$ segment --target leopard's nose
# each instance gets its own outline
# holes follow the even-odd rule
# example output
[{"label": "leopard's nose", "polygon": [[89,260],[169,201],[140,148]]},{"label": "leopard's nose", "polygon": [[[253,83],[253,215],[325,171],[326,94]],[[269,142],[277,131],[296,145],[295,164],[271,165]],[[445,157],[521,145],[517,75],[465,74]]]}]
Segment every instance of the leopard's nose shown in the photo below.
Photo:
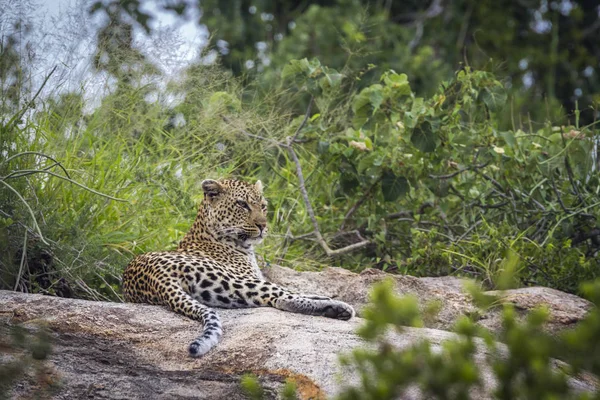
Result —
[{"label": "leopard's nose", "polygon": [[266,227],[266,222],[262,223],[264,222],[255,222],[255,224],[259,229],[261,233],[263,232]]}]

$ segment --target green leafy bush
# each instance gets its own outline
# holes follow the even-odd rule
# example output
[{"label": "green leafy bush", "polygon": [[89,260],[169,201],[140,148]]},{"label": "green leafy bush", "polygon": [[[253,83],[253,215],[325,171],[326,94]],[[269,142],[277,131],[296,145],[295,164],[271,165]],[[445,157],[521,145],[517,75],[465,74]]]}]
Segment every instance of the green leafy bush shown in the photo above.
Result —
[{"label": "green leafy bush", "polygon": [[[598,277],[598,222],[597,126],[554,126],[549,122],[540,129],[500,128],[500,112],[509,100],[503,86],[491,73],[464,68],[429,97],[420,97],[412,91],[409,75],[390,70],[382,73],[376,83],[362,86],[355,84],[370,71],[335,71],[315,59],[292,60],[283,70],[278,86],[263,94],[256,81],[233,78],[217,66],[192,66],[165,87],[166,94],[181,99],[170,105],[160,99],[158,86],[145,83],[143,71],[114,88],[93,110],[87,111],[83,92],[48,98],[44,108],[3,118],[0,148],[7,159],[0,167],[2,269],[0,284],[5,288],[99,299],[119,299],[120,272],[133,255],[143,251],[173,248],[192,223],[201,191],[198,185],[203,178],[233,176],[266,181],[271,233],[261,251],[266,261],[309,269],[332,263],[356,271],[369,267],[422,276],[457,274],[477,277],[491,288],[496,287],[504,256],[512,252],[518,255],[517,283],[528,285],[546,285],[575,293],[580,282]],[[316,226],[331,250],[362,243],[328,260],[321,241],[313,241]],[[304,171],[305,189],[315,215],[313,219],[299,185],[298,168]],[[306,103],[313,105],[306,117],[290,115],[289,110]],[[294,160],[285,143],[293,135]]]},{"label": "green leafy bush", "polygon": [[[310,89],[317,78],[313,72],[318,63],[292,61],[295,86],[312,94],[321,112],[313,117],[304,131],[305,149],[317,155],[321,168],[313,173],[312,196],[317,204],[323,205],[319,211],[325,229],[338,232],[355,230],[373,242],[361,256],[342,260],[341,264],[375,265],[390,271],[422,275],[464,274],[477,276],[494,288],[501,261],[509,251],[519,255],[518,280],[524,284],[546,285],[575,292],[580,282],[598,276],[598,208],[600,201],[597,185],[596,133],[594,126],[552,126],[549,121],[544,128],[528,131],[499,129],[499,113],[509,99],[503,86],[490,72],[462,69],[452,80],[441,85],[437,93],[427,99],[412,93],[407,75],[389,71],[382,74],[378,83],[348,94],[349,83],[340,82],[341,91],[330,90],[329,98]],[[334,190],[322,191],[333,182]],[[330,104],[337,101],[338,106],[333,111]]]},{"label": "green leafy bush", "polygon": [[40,329],[32,334],[19,325],[11,326],[1,325],[0,330],[0,347],[3,351],[3,356],[0,362],[0,399],[9,399],[13,387],[16,382],[23,382],[24,377],[37,387],[36,394],[41,397],[51,397],[60,387],[60,381],[53,374],[52,368],[44,362],[51,352],[51,337],[45,329]]},{"label": "green leafy bush", "polygon": [[[351,355],[342,357],[343,364],[351,370],[356,370],[360,377],[359,385],[344,389],[339,399],[395,399],[416,388],[428,398],[445,399],[464,399],[479,398],[483,390],[482,369],[476,362],[474,356],[478,346],[485,346],[489,355],[486,361],[496,381],[493,397],[497,399],[600,399],[600,389],[593,393],[583,393],[578,389],[569,385],[569,377],[585,371],[599,377],[600,311],[599,307],[600,279],[583,287],[595,307],[576,328],[557,337],[544,333],[542,326],[548,317],[548,312],[542,308],[532,311],[523,322],[519,322],[512,307],[505,305],[499,342],[488,332],[479,327],[466,317],[457,321],[455,328],[457,337],[444,342],[438,351],[425,339],[405,349],[394,348],[388,341],[387,331],[392,328],[401,334],[405,326],[418,324],[418,310],[411,300],[401,299],[392,294],[390,286],[383,283],[373,288],[372,302],[364,312],[367,320],[358,333],[367,342],[375,345],[369,349],[355,349]],[[567,362],[558,365],[554,358]]]}]

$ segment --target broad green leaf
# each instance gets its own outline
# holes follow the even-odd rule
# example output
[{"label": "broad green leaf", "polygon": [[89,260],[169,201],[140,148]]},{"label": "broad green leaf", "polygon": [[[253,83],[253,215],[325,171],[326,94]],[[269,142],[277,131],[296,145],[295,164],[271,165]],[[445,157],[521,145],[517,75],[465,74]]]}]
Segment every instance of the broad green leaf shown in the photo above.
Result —
[{"label": "broad green leaf", "polygon": [[409,84],[408,79],[406,74],[398,74],[392,70],[385,73],[382,77],[382,81],[389,87],[393,90],[393,94],[396,96],[411,95],[411,89]]},{"label": "broad green leaf", "polygon": [[411,137],[411,141],[420,151],[425,152],[433,152],[436,147],[436,136],[432,129],[431,122],[425,121],[414,129]]},{"label": "broad green leaf", "polygon": [[405,177],[401,176],[397,176],[391,171],[387,170],[382,174],[381,187],[382,193],[385,201],[394,201],[401,196],[403,196],[409,191],[410,187],[408,181]]},{"label": "broad green leaf", "polygon": [[317,145],[317,149],[318,153],[322,154],[327,153],[330,147],[330,142],[326,141],[319,141]]},{"label": "broad green leaf", "polygon": [[488,109],[492,112],[502,109],[505,104],[507,100],[507,94],[505,89],[500,85],[495,85],[495,86],[484,88],[480,93],[480,98],[486,105]]},{"label": "broad green leaf", "polygon": [[353,121],[355,125],[362,126],[368,119],[380,106],[384,99],[383,90],[383,86],[378,83],[364,89],[355,97],[352,105],[352,109],[355,115]]},{"label": "broad green leaf", "polygon": [[310,67],[308,60],[306,58],[299,60],[290,60],[288,64],[283,68],[281,76],[283,80],[290,78],[292,78],[299,74],[308,75]]},{"label": "broad green leaf", "polygon": [[374,166],[374,162],[376,157],[378,157],[374,154],[370,154],[366,156],[362,158],[361,158],[358,164],[357,169],[360,174],[363,174],[365,170],[369,168]]},{"label": "broad green leaf", "polygon": [[424,99],[422,98],[415,98],[412,103],[411,112],[414,117],[418,117],[420,115],[424,114],[425,110]]},{"label": "broad green leaf", "polygon": [[505,131],[500,134],[501,136],[504,140],[507,145],[508,146],[514,148],[516,145],[516,139],[513,132],[511,131]]},{"label": "broad green leaf", "polygon": [[323,72],[323,77],[319,80],[321,88],[325,90],[330,88],[339,86],[344,76],[343,74],[338,73],[335,69],[331,69],[324,66]]}]

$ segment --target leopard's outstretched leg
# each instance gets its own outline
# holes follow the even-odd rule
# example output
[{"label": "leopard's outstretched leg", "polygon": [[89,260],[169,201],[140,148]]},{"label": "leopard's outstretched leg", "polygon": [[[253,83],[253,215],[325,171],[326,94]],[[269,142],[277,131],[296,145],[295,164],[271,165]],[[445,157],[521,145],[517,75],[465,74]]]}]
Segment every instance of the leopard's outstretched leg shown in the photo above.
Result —
[{"label": "leopard's outstretched leg", "polygon": [[203,322],[203,333],[190,344],[188,350],[190,356],[195,357],[199,357],[205,354],[220,341],[222,334],[222,327],[220,319],[215,311],[194,299],[180,287],[178,283],[174,283],[170,286],[175,289],[175,293],[171,292],[163,297],[164,302],[174,311],[195,320]]},{"label": "leopard's outstretched leg", "polygon": [[269,282],[261,281],[258,280],[253,283],[257,286],[251,291],[245,294],[251,297],[249,302],[266,306],[270,306],[285,311],[303,314],[328,317],[336,319],[347,320],[351,318],[355,315],[354,309],[349,304],[336,300],[321,296],[298,294]]}]

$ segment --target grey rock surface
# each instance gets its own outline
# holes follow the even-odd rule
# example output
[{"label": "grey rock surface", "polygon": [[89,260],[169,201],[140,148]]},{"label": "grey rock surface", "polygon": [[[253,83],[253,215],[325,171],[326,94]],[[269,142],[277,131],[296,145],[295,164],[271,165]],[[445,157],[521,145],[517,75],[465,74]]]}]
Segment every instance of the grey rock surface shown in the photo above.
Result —
[{"label": "grey rock surface", "polygon": [[[93,398],[98,399],[245,399],[239,384],[242,374],[250,372],[259,376],[267,391],[267,398],[276,398],[286,378],[295,381],[302,399],[325,398],[338,392],[343,384],[351,383],[356,379],[350,371],[342,370],[338,362],[338,355],[364,344],[354,332],[363,321],[359,318],[348,321],[342,321],[283,312],[272,308],[229,310],[219,310],[224,330],[223,340],[216,348],[200,359],[187,357],[187,345],[200,331],[199,324],[159,306],[88,301],[0,291],[0,325],[21,324],[32,330],[45,325],[53,333],[53,352],[47,364],[62,388],[54,398],[63,399]],[[436,348],[454,334],[440,330],[407,328],[402,334],[390,333],[390,341],[401,349],[426,337]],[[28,397],[36,388],[33,382],[21,382],[12,393],[15,398]],[[487,389],[492,386],[491,374],[487,371],[484,375]],[[483,347],[478,357],[483,362],[486,353]]]},{"label": "grey rock surface", "polygon": [[[60,383],[60,389],[53,397],[59,399],[244,399],[239,382],[244,373],[252,373],[258,376],[266,391],[266,398],[277,398],[286,378],[296,382],[301,399],[318,399],[335,395],[343,385],[351,384],[357,380],[351,371],[341,369],[337,356],[364,344],[354,332],[363,322],[360,318],[344,321],[293,314],[269,308],[230,310],[219,310],[224,330],[223,341],[200,360],[187,357],[187,346],[200,332],[200,324],[159,306],[86,301],[4,291],[0,291],[0,333],[7,332],[6,326],[20,324],[33,332],[41,326],[49,328],[53,338],[53,353],[45,364],[50,379]],[[455,278],[417,278],[405,276],[390,276],[380,271],[368,270],[359,275],[336,267],[319,272],[299,272],[279,267],[270,267],[264,273],[269,279],[304,293],[329,295],[347,301],[359,309],[367,302],[370,285],[389,276],[395,281],[395,290],[401,294],[414,294],[422,302],[439,298],[442,306],[440,314],[428,329],[407,328],[401,333],[390,333],[389,340],[395,347],[404,348],[424,339],[431,341],[435,352],[445,340],[455,337],[452,333],[431,327],[448,329],[457,316],[474,309],[467,295],[461,292],[462,282]],[[523,311],[541,303],[548,304],[560,330],[583,317],[590,304],[577,297],[543,288],[527,288],[503,293],[504,298]],[[473,398],[487,398],[494,383],[491,372],[484,361],[487,355],[485,346],[479,346],[476,358],[479,362],[484,384],[480,392],[473,394]],[[39,384],[33,376],[18,383],[11,394],[15,398],[29,398]],[[0,336],[0,361],[20,356],[18,351],[7,349]],[[572,385],[590,391],[592,383],[583,380],[573,380]],[[482,324],[498,317],[491,311],[482,317]],[[406,398],[420,398],[416,390],[408,394]]]},{"label": "grey rock surface", "polygon": [[[266,279],[301,292],[325,294],[353,305],[360,317],[361,310],[369,301],[369,292],[372,285],[386,279],[392,279],[394,290],[398,295],[414,295],[423,307],[433,300],[439,304],[441,312],[434,318],[425,322],[427,327],[436,329],[451,330],[458,316],[465,315],[478,318],[478,323],[495,333],[501,329],[501,308],[497,307],[482,312],[475,307],[470,296],[462,291],[466,279],[451,277],[432,277],[420,278],[404,275],[394,275],[373,269],[368,269],[359,274],[340,268],[327,268],[319,272],[301,272],[275,265],[262,269]],[[485,294],[497,296],[504,302],[512,303],[519,314],[524,315],[533,308],[543,305],[550,310],[550,319],[546,326],[547,331],[554,333],[570,328],[584,317],[592,306],[591,302],[574,295],[543,287],[528,287],[503,291],[489,291]]]}]

